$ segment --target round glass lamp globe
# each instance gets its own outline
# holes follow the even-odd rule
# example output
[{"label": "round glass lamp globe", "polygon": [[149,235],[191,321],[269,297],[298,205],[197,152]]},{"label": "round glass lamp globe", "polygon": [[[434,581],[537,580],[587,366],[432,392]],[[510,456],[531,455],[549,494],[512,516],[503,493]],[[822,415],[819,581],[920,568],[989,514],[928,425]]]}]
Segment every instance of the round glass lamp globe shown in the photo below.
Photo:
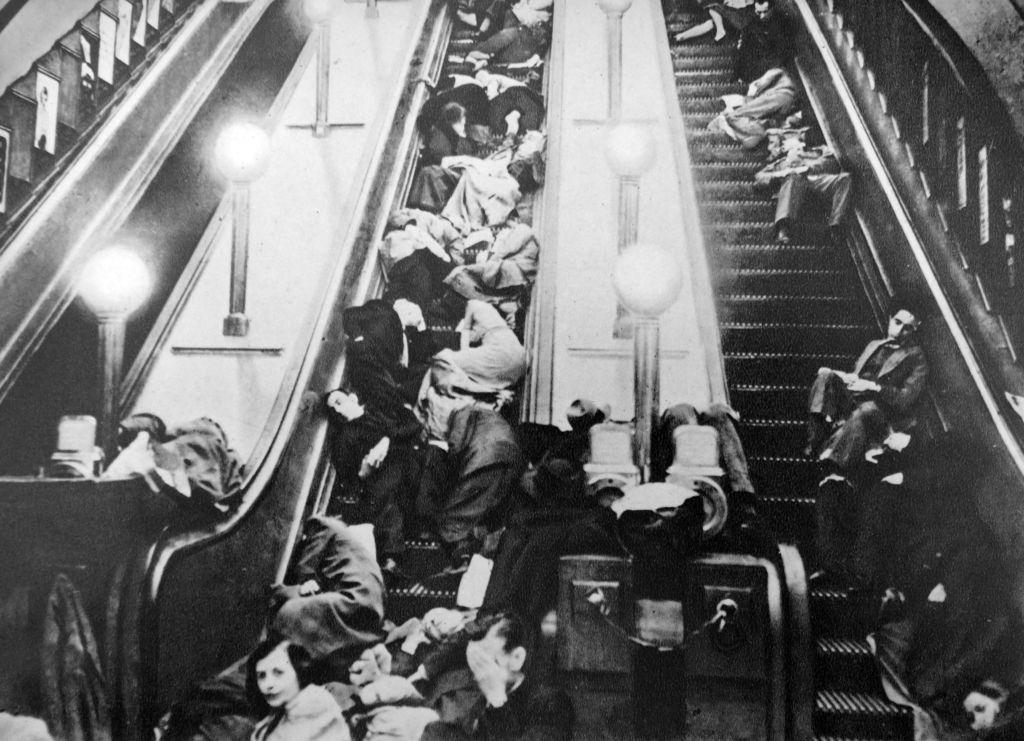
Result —
[{"label": "round glass lamp globe", "polygon": [[612,277],[614,289],[621,304],[631,312],[642,316],[657,317],[666,311],[677,299],[682,286],[682,273],[674,256],[664,248],[654,245],[636,244],[624,250],[616,261]]},{"label": "round glass lamp globe", "polygon": [[612,127],[608,132],[605,139],[605,155],[608,163],[614,173],[619,177],[638,178],[651,168],[655,158],[654,142],[650,132],[646,126],[633,123],[621,123]]},{"label": "round glass lamp globe", "polygon": [[597,0],[597,3],[601,10],[607,14],[613,13],[616,14],[624,14],[631,6],[634,0]]},{"label": "round glass lamp globe", "polygon": [[225,177],[233,182],[248,183],[260,177],[268,169],[270,148],[269,137],[262,127],[250,122],[236,122],[226,126],[218,136],[215,147],[215,155],[217,167]]},{"label": "round glass lamp globe", "polygon": [[303,5],[304,13],[311,22],[316,23],[324,22],[330,19],[334,9],[332,0],[304,0]]},{"label": "round glass lamp globe", "polygon": [[91,311],[100,316],[126,315],[139,308],[149,295],[152,282],[150,272],[140,257],[125,248],[113,247],[100,251],[88,261],[79,279],[79,294]]}]

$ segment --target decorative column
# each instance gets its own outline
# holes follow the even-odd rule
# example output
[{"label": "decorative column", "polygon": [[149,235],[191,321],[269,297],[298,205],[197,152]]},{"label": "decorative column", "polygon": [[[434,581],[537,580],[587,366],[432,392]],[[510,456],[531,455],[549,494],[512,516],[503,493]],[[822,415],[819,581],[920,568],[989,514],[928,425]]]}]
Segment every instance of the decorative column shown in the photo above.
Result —
[{"label": "decorative column", "polygon": [[116,452],[115,436],[120,416],[119,397],[123,364],[126,325],[128,316],[142,305],[150,293],[151,277],[145,264],[136,254],[122,247],[111,247],[98,252],[86,265],[79,280],[79,295],[98,320],[98,345],[99,433],[98,438],[109,462]]},{"label": "decorative column", "polygon": [[[640,179],[653,165],[656,152],[651,134],[648,126],[635,123],[619,123],[610,128],[605,139],[605,158],[618,180],[618,205],[617,209],[618,225],[617,249],[620,255],[628,246],[636,243],[638,239]],[[632,325],[621,304],[618,305],[613,336],[626,340],[632,336]]]},{"label": "decorative column", "polygon": [[634,443],[635,461],[644,482],[650,481],[652,429],[660,411],[660,316],[677,300],[682,284],[682,275],[678,264],[672,254],[659,246],[638,244],[629,247],[619,257],[614,268],[613,285],[620,302],[633,315],[634,335]]},{"label": "decorative column", "polygon": [[621,119],[622,103],[622,22],[624,13],[632,6],[633,0],[597,0],[597,4],[606,15],[607,22],[608,92],[608,119],[615,121]]},{"label": "decorative column", "polygon": [[218,138],[215,149],[216,161],[219,170],[233,185],[232,248],[229,311],[223,322],[223,334],[229,336],[247,336],[251,321],[246,314],[247,267],[248,260],[250,215],[250,184],[265,172],[269,163],[269,138],[263,128],[251,122],[236,122],[225,127]]},{"label": "decorative column", "polygon": [[[332,0],[305,0],[303,6],[306,16],[314,25],[318,40],[316,91],[316,110],[313,131],[315,137],[324,137],[329,133],[328,118],[330,66],[331,61],[330,40],[331,32],[330,23],[334,8]],[[366,13],[369,15],[369,6]]]}]

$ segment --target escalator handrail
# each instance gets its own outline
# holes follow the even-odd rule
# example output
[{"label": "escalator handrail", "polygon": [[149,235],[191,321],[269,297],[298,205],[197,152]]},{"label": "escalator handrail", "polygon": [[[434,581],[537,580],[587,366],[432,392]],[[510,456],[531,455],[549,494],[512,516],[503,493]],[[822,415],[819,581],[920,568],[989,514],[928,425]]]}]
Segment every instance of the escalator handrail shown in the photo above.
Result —
[{"label": "escalator handrail", "polygon": [[872,173],[883,192],[931,294],[966,366],[996,430],[1019,474],[1024,478],[1024,452],[1001,408],[997,397],[990,385],[974,348],[945,293],[914,226],[908,206],[901,196],[876,142],[873,137],[833,51],[808,0],[791,0],[826,66],[829,77],[856,132],[857,142],[871,166]]},{"label": "escalator handrail", "polygon": [[[357,298],[368,294],[376,259],[376,253],[367,247],[362,256],[356,280],[352,280],[352,257],[359,256],[355,248],[366,239],[365,218],[359,229],[348,229],[343,254],[350,254],[350,261],[344,265],[338,264],[332,272],[315,323],[302,352],[283,383],[285,390],[274,403],[277,408],[271,414],[272,421],[276,413],[282,414],[276,424],[269,423],[256,448],[264,447],[267,452],[259,457],[248,476],[238,508],[226,518],[197,529],[166,533],[152,555],[149,563],[145,599],[151,606],[157,603],[163,575],[170,561],[188,552],[228,537],[239,528],[271,483],[276,472],[285,467],[297,472],[310,485],[299,495],[303,502],[307,499],[321,459],[325,423],[320,419],[317,450],[293,451],[289,445],[305,404],[316,403],[310,397],[319,397],[306,389],[320,358],[316,349],[328,334],[329,326],[342,306],[337,306],[347,297]],[[421,9],[414,27],[421,30],[421,44],[429,40],[429,49],[435,49],[440,13],[434,12],[445,0],[434,0]],[[376,172],[387,152],[388,133],[393,125],[380,126],[381,134],[375,146],[370,172]],[[374,194],[364,186],[354,210],[356,214],[369,212]],[[408,84],[407,80],[385,110],[392,111],[392,120],[399,115],[399,99]],[[295,522],[282,560],[285,564],[302,522]],[[339,382],[345,359],[340,355],[334,362],[332,376]],[[403,68],[413,68],[413,55],[420,50],[419,46],[410,50]],[[388,213],[376,213],[374,228]],[[427,35],[427,23],[432,14],[435,19]]]}]

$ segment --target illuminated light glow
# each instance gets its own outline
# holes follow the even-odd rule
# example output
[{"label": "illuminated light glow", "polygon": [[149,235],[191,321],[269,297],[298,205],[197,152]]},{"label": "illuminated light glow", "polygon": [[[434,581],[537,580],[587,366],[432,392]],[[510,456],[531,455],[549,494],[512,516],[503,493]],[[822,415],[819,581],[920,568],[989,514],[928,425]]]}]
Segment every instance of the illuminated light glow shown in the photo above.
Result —
[{"label": "illuminated light glow", "polygon": [[650,169],[654,162],[656,153],[653,139],[647,126],[635,123],[619,123],[608,131],[605,141],[605,154],[607,162],[614,173],[620,177],[637,179]]},{"label": "illuminated light glow", "polygon": [[623,251],[616,262],[612,278],[615,291],[621,304],[632,313],[647,317],[657,317],[666,311],[678,298],[682,285],[682,272],[676,259],[668,250],[655,245],[635,244]]},{"label": "illuminated light glow", "polygon": [[596,0],[597,4],[604,13],[609,14],[623,14],[633,5],[633,0]]},{"label": "illuminated light glow", "polygon": [[100,251],[88,261],[79,279],[79,294],[90,310],[99,316],[127,315],[139,308],[149,295],[152,280],[148,267],[136,254],[122,247],[112,247]]},{"label": "illuminated light glow", "polygon": [[303,5],[303,9],[305,14],[310,21],[314,23],[319,23],[328,21],[334,12],[334,3],[330,0],[304,0]]},{"label": "illuminated light glow", "polygon": [[262,127],[250,122],[241,121],[227,125],[218,136],[215,147],[216,166],[224,176],[233,182],[240,183],[248,183],[260,177],[266,170],[269,163],[270,144],[268,135]]}]

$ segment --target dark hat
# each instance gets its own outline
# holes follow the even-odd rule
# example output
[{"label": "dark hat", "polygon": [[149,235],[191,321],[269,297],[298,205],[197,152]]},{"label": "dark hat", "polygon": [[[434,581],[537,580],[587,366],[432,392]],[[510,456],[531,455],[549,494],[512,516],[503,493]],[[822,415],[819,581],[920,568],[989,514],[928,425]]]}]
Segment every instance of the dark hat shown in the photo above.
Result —
[{"label": "dark hat", "polygon": [[606,420],[610,415],[610,406],[606,404],[601,406],[588,399],[583,398],[572,401],[566,413],[569,424],[575,430],[587,429]]},{"label": "dark hat", "polygon": [[522,482],[524,491],[533,499],[540,502],[556,499],[578,499],[585,493],[585,479],[582,467],[578,464],[564,458],[545,456],[536,468],[524,474]]}]

